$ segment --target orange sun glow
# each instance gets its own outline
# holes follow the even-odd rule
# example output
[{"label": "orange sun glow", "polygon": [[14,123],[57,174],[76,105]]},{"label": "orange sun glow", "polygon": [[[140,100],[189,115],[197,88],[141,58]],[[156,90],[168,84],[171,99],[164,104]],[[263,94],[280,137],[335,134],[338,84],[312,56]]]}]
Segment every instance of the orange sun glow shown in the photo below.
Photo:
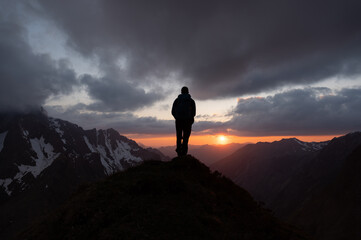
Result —
[{"label": "orange sun glow", "polygon": [[218,139],[218,144],[226,144],[227,142],[227,137],[223,136],[225,135],[220,135],[219,137],[218,135],[217,141]]}]

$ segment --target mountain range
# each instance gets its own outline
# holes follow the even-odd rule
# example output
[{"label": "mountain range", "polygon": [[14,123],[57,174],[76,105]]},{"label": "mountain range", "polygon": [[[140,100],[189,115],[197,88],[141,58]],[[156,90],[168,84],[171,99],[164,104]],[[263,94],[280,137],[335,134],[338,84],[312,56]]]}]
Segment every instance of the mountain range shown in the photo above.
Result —
[{"label": "mountain range", "polygon": [[[256,144],[220,146],[200,146],[195,148],[201,161],[217,172],[212,172],[205,166],[192,157],[170,159],[162,154],[166,149],[174,151],[172,147],[160,149],[144,148],[112,129],[102,130],[87,130],[64,120],[51,118],[43,111],[35,111],[25,114],[12,113],[0,114],[0,239],[12,239],[16,233],[26,228],[32,239],[39,239],[43,236],[53,237],[51,231],[64,231],[70,238],[74,238],[73,224],[82,227],[78,231],[85,234],[93,228],[104,238],[109,234],[128,233],[136,240],[145,227],[144,234],[151,234],[151,225],[157,228],[156,234],[164,231],[163,239],[171,238],[178,239],[170,232],[175,231],[180,237],[185,235],[209,236],[212,232],[217,237],[231,239],[265,239],[266,233],[273,233],[269,239],[289,239],[290,233],[294,239],[303,239],[303,234],[278,221],[264,207],[271,209],[278,218],[298,227],[317,240],[361,239],[361,132],[355,132],[324,142],[303,142],[294,138],[268,143],[261,142]],[[183,221],[195,223],[200,229],[184,230]],[[106,229],[113,221],[121,224],[121,228]],[[166,217],[169,212],[181,221]],[[176,230],[166,222],[180,225]],[[220,172],[242,188],[237,187]],[[164,224],[168,227],[162,229],[159,224]],[[94,227],[92,220],[100,224]],[[241,229],[235,228],[241,223]],[[247,191],[255,198],[255,202]]]},{"label": "mountain range", "polygon": [[250,144],[240,149],[231,155],[213,164],[211,168],[219,171],[229,177],[237,184],[245,188],[257,200],[262,202],[273,211],[280,218],[301,227],[317,239],[361,239],[361,199],[360,162],[361,132],[355,132],[325,142],[315,143],[307,143],[294,138],[268,143]]},{"label": "mountain range", "polygon": [[[233,153],[237,150],[246,145],[247,144],[231,143],[230,144],[220,145],[189,145],[189,149],[188,154],[189,154],[195,157],[202,162],[208,166],[209,166],[217,161],[218,161]],[[176,157],[176,151],[175,153],[176,146],[165,146],[167,147],[162,147],[158,148],[159,151],[163,153],[163,155],[168,156],[172,158]]]},{"label": "mountain range", "polygon": [[139,164],[147,160],[161,160],[165,158],[160,152],[153,149],[144,149],[135,142],[121,135],[113,129],[101,130],[85,130],[78,126],[66,121],[49,117],[42,111],[36,111],[25,114],[9,113],[0,115],[0,239],[5,239],[26,226],[29,222],[61,204],[66,199],[82,184],[96,181],[117,172]]}]

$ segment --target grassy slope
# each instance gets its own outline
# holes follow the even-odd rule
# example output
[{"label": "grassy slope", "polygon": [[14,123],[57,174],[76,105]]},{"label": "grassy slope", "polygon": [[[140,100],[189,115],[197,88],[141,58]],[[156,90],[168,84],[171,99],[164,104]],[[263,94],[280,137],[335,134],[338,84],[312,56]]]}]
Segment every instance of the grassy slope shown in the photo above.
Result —
[{"label": "grassy slope", "polygon": [[273,217],[270,212],[259,206],[246,191],[242,189],[226,178],[216,173],[211,173],[207,167],[192,157],[187,156],[182,158],[176,158],[169,162],[151,161],[112,176],[103,181],[82,188],[62,207],[55,212],[20,235],[18,239],[153,239],[259,239],[291,239],[305,239]]}]

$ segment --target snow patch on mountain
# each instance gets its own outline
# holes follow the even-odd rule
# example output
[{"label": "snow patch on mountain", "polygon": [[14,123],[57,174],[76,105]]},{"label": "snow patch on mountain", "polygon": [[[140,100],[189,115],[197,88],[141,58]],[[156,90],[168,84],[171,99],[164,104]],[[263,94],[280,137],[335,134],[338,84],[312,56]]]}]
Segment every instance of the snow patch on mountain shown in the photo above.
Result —
[{"label": "snow patch on mountain", "polygon": [[[29,188],[33,185],[34,180],[40,179],[43,171],[51,166],[58,157],[63,153],[68,160],[74,162],[82,157],[85,161],[78,164],[74,164],[74,168],[80,168],[84,165],[92,164],[94,162],[98,163],[91,166],[97,168],[96,171],[102,171],[106,176],[123,170],[129,167],[134,166],[143,161],[143,158],[149,158],[148,155],[154,157],[152,153],[142,149],[135,142],[128,140],[113,129],[103,130],[95,130],[86,131],[74,124],[58,119],[47,117],[43,115],[33,115],[28,119],[25,117],[18,121],[20,123],[13,125],[18,128],[14,132],[7,129],[0,130],[0,139],[1,165],[2,169],[11,169],[11,171],[2,171],[0,178],[0,191],[10,196]],[[15,154],[17,150],[16,146],[5,152],[5,146],[9,137],[13,140],[8,143],[22,146],[18,149],[24,152],[19,155]],[[27,124],[21,124],[25,119]],[[2,161],[4,159],[10,161]]]},{"label": "snow patch on mountain", "polygon": [[[112,168],[111,163],[112,162],[108,161],[101,155],[100,157],[101,161],[101,163],[105,169],[104,172],[108,175],[110,175],[116,171]],[[120,169],[122,170],[122,166]]]},{"label": "snow patch on mountain", "polygon": [[13,180],[9,178],[5,179],[0,179],[0,186],[4,187],[6,193],[10,196],[12,192],[10,191],[8,187],[9,187],[9,186],[12,182]]},{"label": "snow patch on mountain", "polygon": [[[32,148],[36,154],[37,157],[32,157],[36,165],[19,165],[18,168],[19,172],[12,178],[0,179],[0,185],[4,188],[6,193],[10,196],[13,192],[9,189],[9,185],[16,180],[20,185],[21,189],[24,190],[27,185],[21,180],[26,174],[31,173],[35,178],[45,169],[50,166],[53,162],[61,153],[55,153],[53,146],[49,143],[45,143],[45,140],[42,136],[40,139],[36,138],[30,139],[30,141]],[[28,132],[24,130],[24,135],[28,137]],[[0,139],[1,139],[3,134],[1,134]]]},{"label": "snow patch on mountain", "polygon": [[28,138],[29,134],[30,133],[26,130],[23,130],[23,136],[26,140]]},{"label": "snow patch on mountain", "polygon": [[143,160],[139,157],[136,157],[131,154],[131,152],[132,148],[130,147],[128,143],[122,141],[116,140],[117,147],[114,149],[112,149],[110,142],[110,137],[109,139],[107,135],[106,141],[106,145],[111,155],[114,159],[114,160],[118,161],[122,159],[123,159],[129,162],[140,162]]},{"label": "snow patch on mountain", "polygon": [[90,151],[94,153],[97,152],[93,146],[91,144],[86,136],[83,136],[84,140]]},{"label": "snow patch on mountain", "polygon": [[[11,192],[8,187],[11,184],[12,180],[13,179],[8,178],[6,179],[0,179],[0,186],[2,186],[5,190],[5,192],[9,195],[11,195]],[[0,133],[0,153],[2,150],[4,145],[4,141],[8,132],[9,131],[4,131],[6,132]]]},{"label": "snow patch on mountain", "polygon": [[60,128],[61,126],[59,120],[53,118],[49,118],[50,126],[54,128],[54,129],[59,135],[63,143],[66,144],[66,140],[63,138],[64,134],[64,131]]},{"label": "snow patch on mountain", "polygon": [[35,166],[33,166],[23,165],[19,166],[19,170],[24,173],[24,176],[27,172],[31,172],[35,178],[46,168],[51,165],[54,160],[61,154],[59,153],[55,153],[54,150],[53,146],[49,143],[45,143],[45,141],[43,137],[39,139],[35,138],[30,140],[31,145],[37,156],[37,158],[33,158],[35,162]]},{"label": "snow patch on mountain", "polygon": [[[115,140],[116,145],[113,150],[110,137],[105,130],[103,133],[105,138],[105,146],[100,145],[94,146],[90,143],[89,139],[85,136],[83,136],[85,142],[91,152],[100,154],[100,159],[102,164],[104,168],[105,173],[108,175],[112,174],[116,172],[124,170],[122,162],[126,161],[129,163],[137,163],[143,160],[139,157],[133,156],[131,153],[132,149],[128,143],[121,141]],[[99,132],[97,132],[97,139],[99,135]]]},{"label": "snow patch on mountain", "polygon": [[328,143],[329,142],[303,142],[295,138],[293,140],[299,144],[300,145],[301,145],[303,151],[316,151],[320,150],[325,147]]},{"label": "snow patch on mountain", "polygon": [[[105,172],[109,175],[118,171],[124,169],[120,161],[125,159],[122,157],[122,153],[119,154],[119,149],[116,148],[115,150],[112,149],[109,140],[110,139],[106,139],[106,145],[107,149],[106,149],[102,146],[98,145],[97,149],[100,154],[101,158],[101,162],[105,169]],[[110,155],[109,157],[107,154],[107,150]]]},{"label": "snow patch on mountain", "polygon": [[4,142],[6,136],[8,131],[4,131],[6,132],[0,133],[0,153],[2,151]]}]

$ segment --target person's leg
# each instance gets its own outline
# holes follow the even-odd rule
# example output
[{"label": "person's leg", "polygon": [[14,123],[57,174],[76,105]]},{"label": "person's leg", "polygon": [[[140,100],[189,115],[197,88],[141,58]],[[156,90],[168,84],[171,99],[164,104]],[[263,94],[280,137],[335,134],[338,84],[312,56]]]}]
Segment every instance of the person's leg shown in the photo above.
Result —
[{"label": "person's leg", "polygon": [[182,123],[178,120],[176,120],[176,135],[177,139],[176,142],[177,146],[176,151],[179,157],[181,155],[182,149]]},{"label": "person's leg", "polygon": [[188,122],[184,124],[183,132],[183,136],[182,151],[184,155],[187,155],[188,149],[188,142],[191,132],[192,123],[190,122]]}]

